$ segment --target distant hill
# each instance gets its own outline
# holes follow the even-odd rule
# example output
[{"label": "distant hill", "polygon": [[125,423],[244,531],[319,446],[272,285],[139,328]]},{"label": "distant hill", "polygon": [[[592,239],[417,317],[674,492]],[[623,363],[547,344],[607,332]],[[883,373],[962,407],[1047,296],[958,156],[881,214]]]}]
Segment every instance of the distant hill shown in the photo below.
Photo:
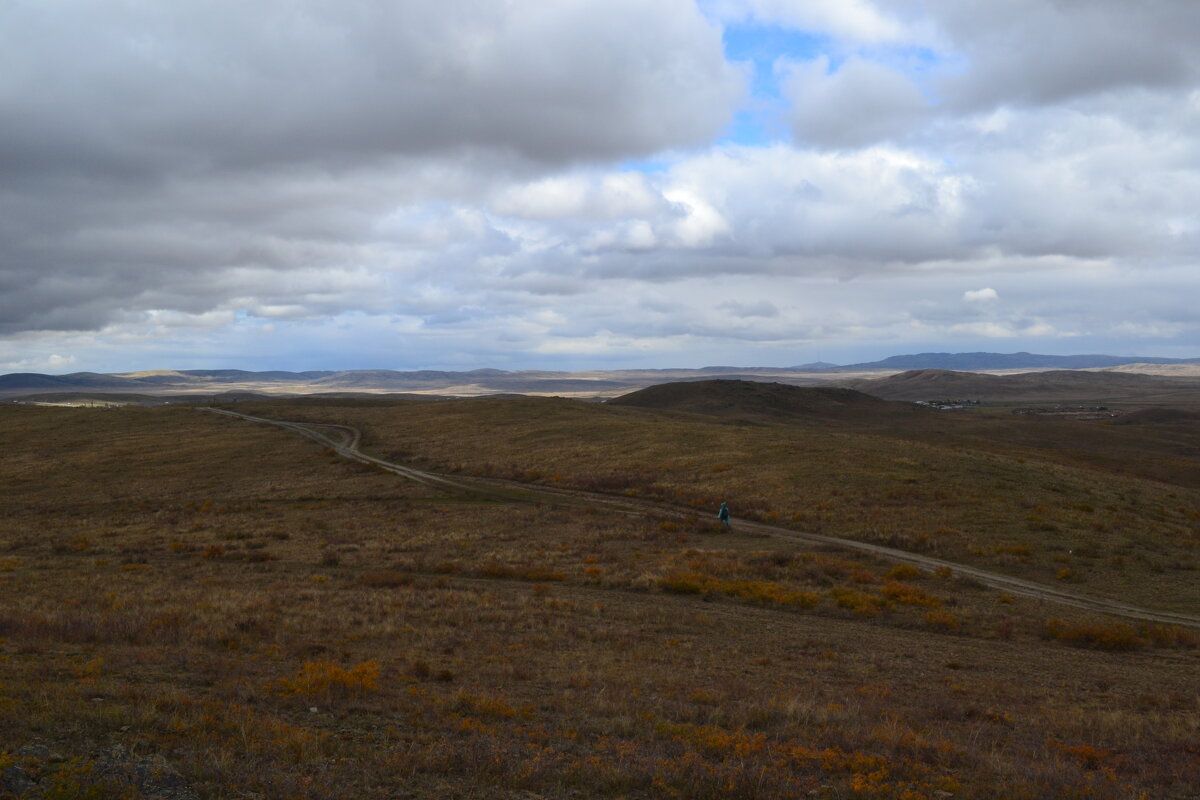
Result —
[{"label": "distant hill", "polygon": [[894,356],[878,361],[860,363],[837,368],[844,371],[863,370],[917,370],[930,369],[968,371],[1014,369],[1093,369],[1120,366],[1133,363],[1152,364],[1200,363],[1200,359],[1178,359],[1137,356],[1085,355],[1053,356],[1023,352],[1008,354],[981,352],[967,353],[926,353]]},{"label": "distant hill", "polygon": [[1096,402],[1153,398],[1166,399],[1173,395],[1189,395],[1194,398],[1200,390],[1200,379],[1167,377],[1129,373],[1056,370],[1009,375],[994,375],[942,370],[913,370],[883,378],[854,380],[851,384],[859,390],[881,398],[912,401],[941,399],[1022,402]]},{"label": "distant hill", "polygon": [[175,384],[181,381],[223,383],[238,383],[247,381],[270,382],[292,382],[318,379],[335,373],[328,371],[291,372],[285,371],[268,371],[256,372],[231,369],[227,370],[198,370],[145,373],[131,373],[120,376],[166,384]]},{"label": "distant hill", "polygon": [[737,380],[718,379],[703,381],[675,382],[648,387],[610,400],[609,405],[684,412],[752,421],[849,421],[900,413],[910,416],[917,409],[907,404],[896,404],[852,389],[831,387],[800,387],[787,384]]},{"label": "distant hill", "polygon": [[1112,421],[1114,425],[1143,425],[1166,426],[1182,424],[1193,426],[1200,425],[1200,412],[1171,408],[1149,408],[1123,415]]},{"label": "distant hill", "polygon": [[159,370],[107,375],[80,373],[56,376],[22,372],[0,376],[0,396],[17,397],[46,392],[142,393],[157,395],[211,396],[227,392],[262,392],[272,394],[304,395],[338,393],[431,393],[457,396],[509,394],[551,394],[583,397],[614,396],[630,390],[673,380],[695,380],[718,377],[758,380],[770,379],[804,383],[825,383],[827,379],[809,377],[794,369],[730,367],[708,367],[700,369],[628,370],[577,372],[530,370],[512,372],[494,369],[463,371],[431,371],[357,370],[290,372],[282,371],[252,372],[240,370]]},{"label": "distant hill", "polygon": [[964,375],[987,370],[1110,370],[1111,383],[1085,383],[1097,378],[1064,378],[1065,371],[1046,386],[1056,400],[1065,386],[1085,391],[1096,386],[1120,387],[1116,370],[1135,379],[1155,371],[1200,374],[1200,360],[1104,356],[1048,356],[1025,353],[923,353],[840,367],[823,361],[792,367],[711,366],[696,368],[605,370],[578,372],[535,370],[509,371],[488,368],[465,371],[418,370],[414,371],[378,370],[247,371],[238,369],[156,370],[110,374],[83,372],[60,375],[21,373],[0,375],[0,397],[16,398],[32,394],[73,392],[211,396],[227,392],[258,392],[274,395],[304,395],[336,393],[417,393],[459,396],[510,394],[556,395],[593,398],[614,397],[633,390],[675,381],[732,380],[777,382],[794,386],[845,386],[895,399],[930,399],[930,395],[982,396],[976,385],[1026,398],[1033,389],[1027,382],[1010,391],[1005,384],[981,384],[978,380],[989,376],[936,378],[942,385],[935,389],[911,386],[915,381],[934,379],[897,376],[897,383],[858,385],[864,374],[921,371],[952,372]]},{"label": "distant hill", "polygon": [[141,390],[153,390],[157,387],[152,383],[111,375],[85,372],[57,376],[32,373],[14,373],[0,376],[0,392],[11,394],[16,391],[32,392],[37,391],[71,391],[84,390],[137,392]]}]

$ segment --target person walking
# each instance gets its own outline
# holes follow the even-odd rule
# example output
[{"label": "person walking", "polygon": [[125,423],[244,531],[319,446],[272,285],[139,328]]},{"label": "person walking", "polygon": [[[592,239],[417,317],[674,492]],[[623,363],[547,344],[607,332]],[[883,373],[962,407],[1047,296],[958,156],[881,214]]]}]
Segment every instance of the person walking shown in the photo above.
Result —
[{"label": "person walking", "polygon": [[724,527],[727,530],[731,529],[730,516],[730,512],[726,503],[723,501],[721,505],[717,516]]}]

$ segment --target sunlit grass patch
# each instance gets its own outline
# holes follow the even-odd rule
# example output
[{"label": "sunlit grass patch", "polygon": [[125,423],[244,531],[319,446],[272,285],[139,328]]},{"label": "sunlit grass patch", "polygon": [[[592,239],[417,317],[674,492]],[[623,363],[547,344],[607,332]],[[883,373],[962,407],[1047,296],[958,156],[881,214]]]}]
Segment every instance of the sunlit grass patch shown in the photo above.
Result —
[{"label": "sunlit grass patch", "polygon": [[669,592],[680,594],[721,595],[760,605],[806,608],[812,608],[820,603],[820,593],[795,590],[772,581],[726,580],[701,573],[674,573],[663,577],[659,581],[660,587]]},{"label": "sunlit grass patch", "polygon": [[883,596],[871,594],[847,587],[834,587],[829,591],[837,607],[848,610],[859,616],[866,617],[872,617],[877,616],[888,608],[888,602]]},{"label": "sunlit grass patch", "polygon": [[926,591],[920,587],[898,581],[889,581],[880,588],[881,594],[889,600],[899,604],[919,606],[933,609],[940,608],[943,604],[943,599]]},{"label": "sunlit grass patch", "polygon": [[327,661],[307,661],[293,678],[281,678],[269,685],[272,690],[284,695],[298,695],[308,697],[327,697],[337,694],[352,694],[379,690],[381,667],[378,661],[372,660],[346,667]]}]

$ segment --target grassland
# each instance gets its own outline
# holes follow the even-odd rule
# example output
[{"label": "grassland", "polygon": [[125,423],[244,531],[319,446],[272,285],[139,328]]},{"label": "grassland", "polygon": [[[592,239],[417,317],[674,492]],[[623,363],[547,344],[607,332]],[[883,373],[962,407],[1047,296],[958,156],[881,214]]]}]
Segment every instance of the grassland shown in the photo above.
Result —
[{"label": "grassland", "polygon": [[784,425],[546,399],[477,399],[388,407],[269,406],[256,410],[302,419],[346,422],[364,430],[364,449],[393,460],[449,472],[498,477],[657,499],[709,512],[726,499],[737,516],[837,536],[881,543],[1047,582],[1065,581],[1087,591],[1168,610],[1196,612],[1200,607],[1200,495],[1195,484],[1200,462],[1171,450],[1176,440],[1160,441],[1130,427],[1007,417],[955,417],[938,412],[882,418],[872,410],[858,425],[839,418],[837,425]]},{"label": "grassland", "polygon": [[[368,452],[425,467],[659,500],[705,511],[694,521],[445,494],[342,459],[286,432],[185,409],[0,409],[0,520],[0,742],[0,767],[36,776],[48,797],[134,790],[95,782],[97,756],[118,744],[136,755],[164,757],[203,797],[466,797],[1188,798],[1200,783],[1199,637],[1189,630],[1129,623],[1003,595],[948,572],[932,574],[841,552],[713,529],[708,518],[721,498],[743,516],[899,546],[1165,609],[1200,612],[1194,577],[1200,497],[1197,488],[1115,468],[1057,447],[1043,449],[980,429],[946,430],[934,421],[899,430],[753,423],[550,400],[513,399],[401,404],[292,402],[242,408],[275,417],[355,425]],[[43,745],[54,757],[32,756],[28,745]]]}]

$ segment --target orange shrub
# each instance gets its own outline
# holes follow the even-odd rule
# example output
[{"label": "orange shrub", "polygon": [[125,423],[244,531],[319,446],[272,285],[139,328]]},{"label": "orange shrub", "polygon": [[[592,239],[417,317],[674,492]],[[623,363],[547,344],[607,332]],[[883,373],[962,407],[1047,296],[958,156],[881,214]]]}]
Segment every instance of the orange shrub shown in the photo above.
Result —
[{"label": "orange shrub", "polygon": [[699,573],[673,573],[660,579],[659,584],[664,590],[675,593],[686,594],[703,594],[714,590],[718,581],[713,577]]},{"label": "orange shrub", "polygon": [[919,587],[895,581],[891,581],[884,585],[881,590],[882,594],[890,600],[901,604],[921,606],[933,609],[940,608],[943,602],[941,598],[931,594]]},{"label": "orange shrub", "polygon": [[901,564],[892,568],[886,573],[886,577],[897,580],[904,580],[919,577],[924,573],[918,567],[908,564]]},{"label": "orange shrub", "polygon": [[879,578],[872,572],[866,569],[859,568],[852,571],[849,578],[856,583],[863,584],[872,584],[879,583]]},{"label": "orange shrub", "polygon": [[1197,631],[1173,625],[1157,624],[1144,624],[1139,627],[1138,633],[1156,646],[1163,647],[1194,648],[1200,646],[1200,635]]},{"label": "orange shrub", "polygon": [[503,578],[537,582],[558,582],[565,581],[566,577],[564,574],[541,567],[516,567],[492,562],[487,564],[478,570],[478,573],[486,577]]},{"label": "orange shrub", "polygon": [[660,579],[659,584],[666,591],[684,594],[701,594],[716,593],[758,604],[811,608],[820,602],[820,594],[791,589],[779,583],[770,581],[726,581],[703,573],[692,572],[670,574]]},{"label": "orange shrub", "polygon": [[1142,649],[1147,645],[1146,639],[1140,637],[1134,628],[1123,623],[1071,625],[1061,620],[1051,618],[1044,623],[1042,634],[1044,638],[1060,641],[1077,646],[1113,651],[1128,651]]},{"label": "orange shrub", "polygon": [[482,718],[527,718],[532,715],[533,708],[528,706],[514,707],[503,695],[495,694],[478,694],[463,690],[456,693],[453,698],[452,707],[457,712],[470,714]]},{"label": "orange shrub", "polygon": [[887,606],[887,601],[879,596],[866,594],[853,589],[842,587],[836,587],[830,590],[830,594],[838,607],[847,609],[860,616],[872,617],[877,615]]},{"label": "orange shrub", "polygon": [[275,682],[273,687],[280,695],[301,695],[305,696],[326,695],[336,690],[358,693],[377,690],[381,669],[379,661],[371,660],[353,666],[347,669],[328,661],[307,661],[296,676],[290,679],[284,678]]}]

